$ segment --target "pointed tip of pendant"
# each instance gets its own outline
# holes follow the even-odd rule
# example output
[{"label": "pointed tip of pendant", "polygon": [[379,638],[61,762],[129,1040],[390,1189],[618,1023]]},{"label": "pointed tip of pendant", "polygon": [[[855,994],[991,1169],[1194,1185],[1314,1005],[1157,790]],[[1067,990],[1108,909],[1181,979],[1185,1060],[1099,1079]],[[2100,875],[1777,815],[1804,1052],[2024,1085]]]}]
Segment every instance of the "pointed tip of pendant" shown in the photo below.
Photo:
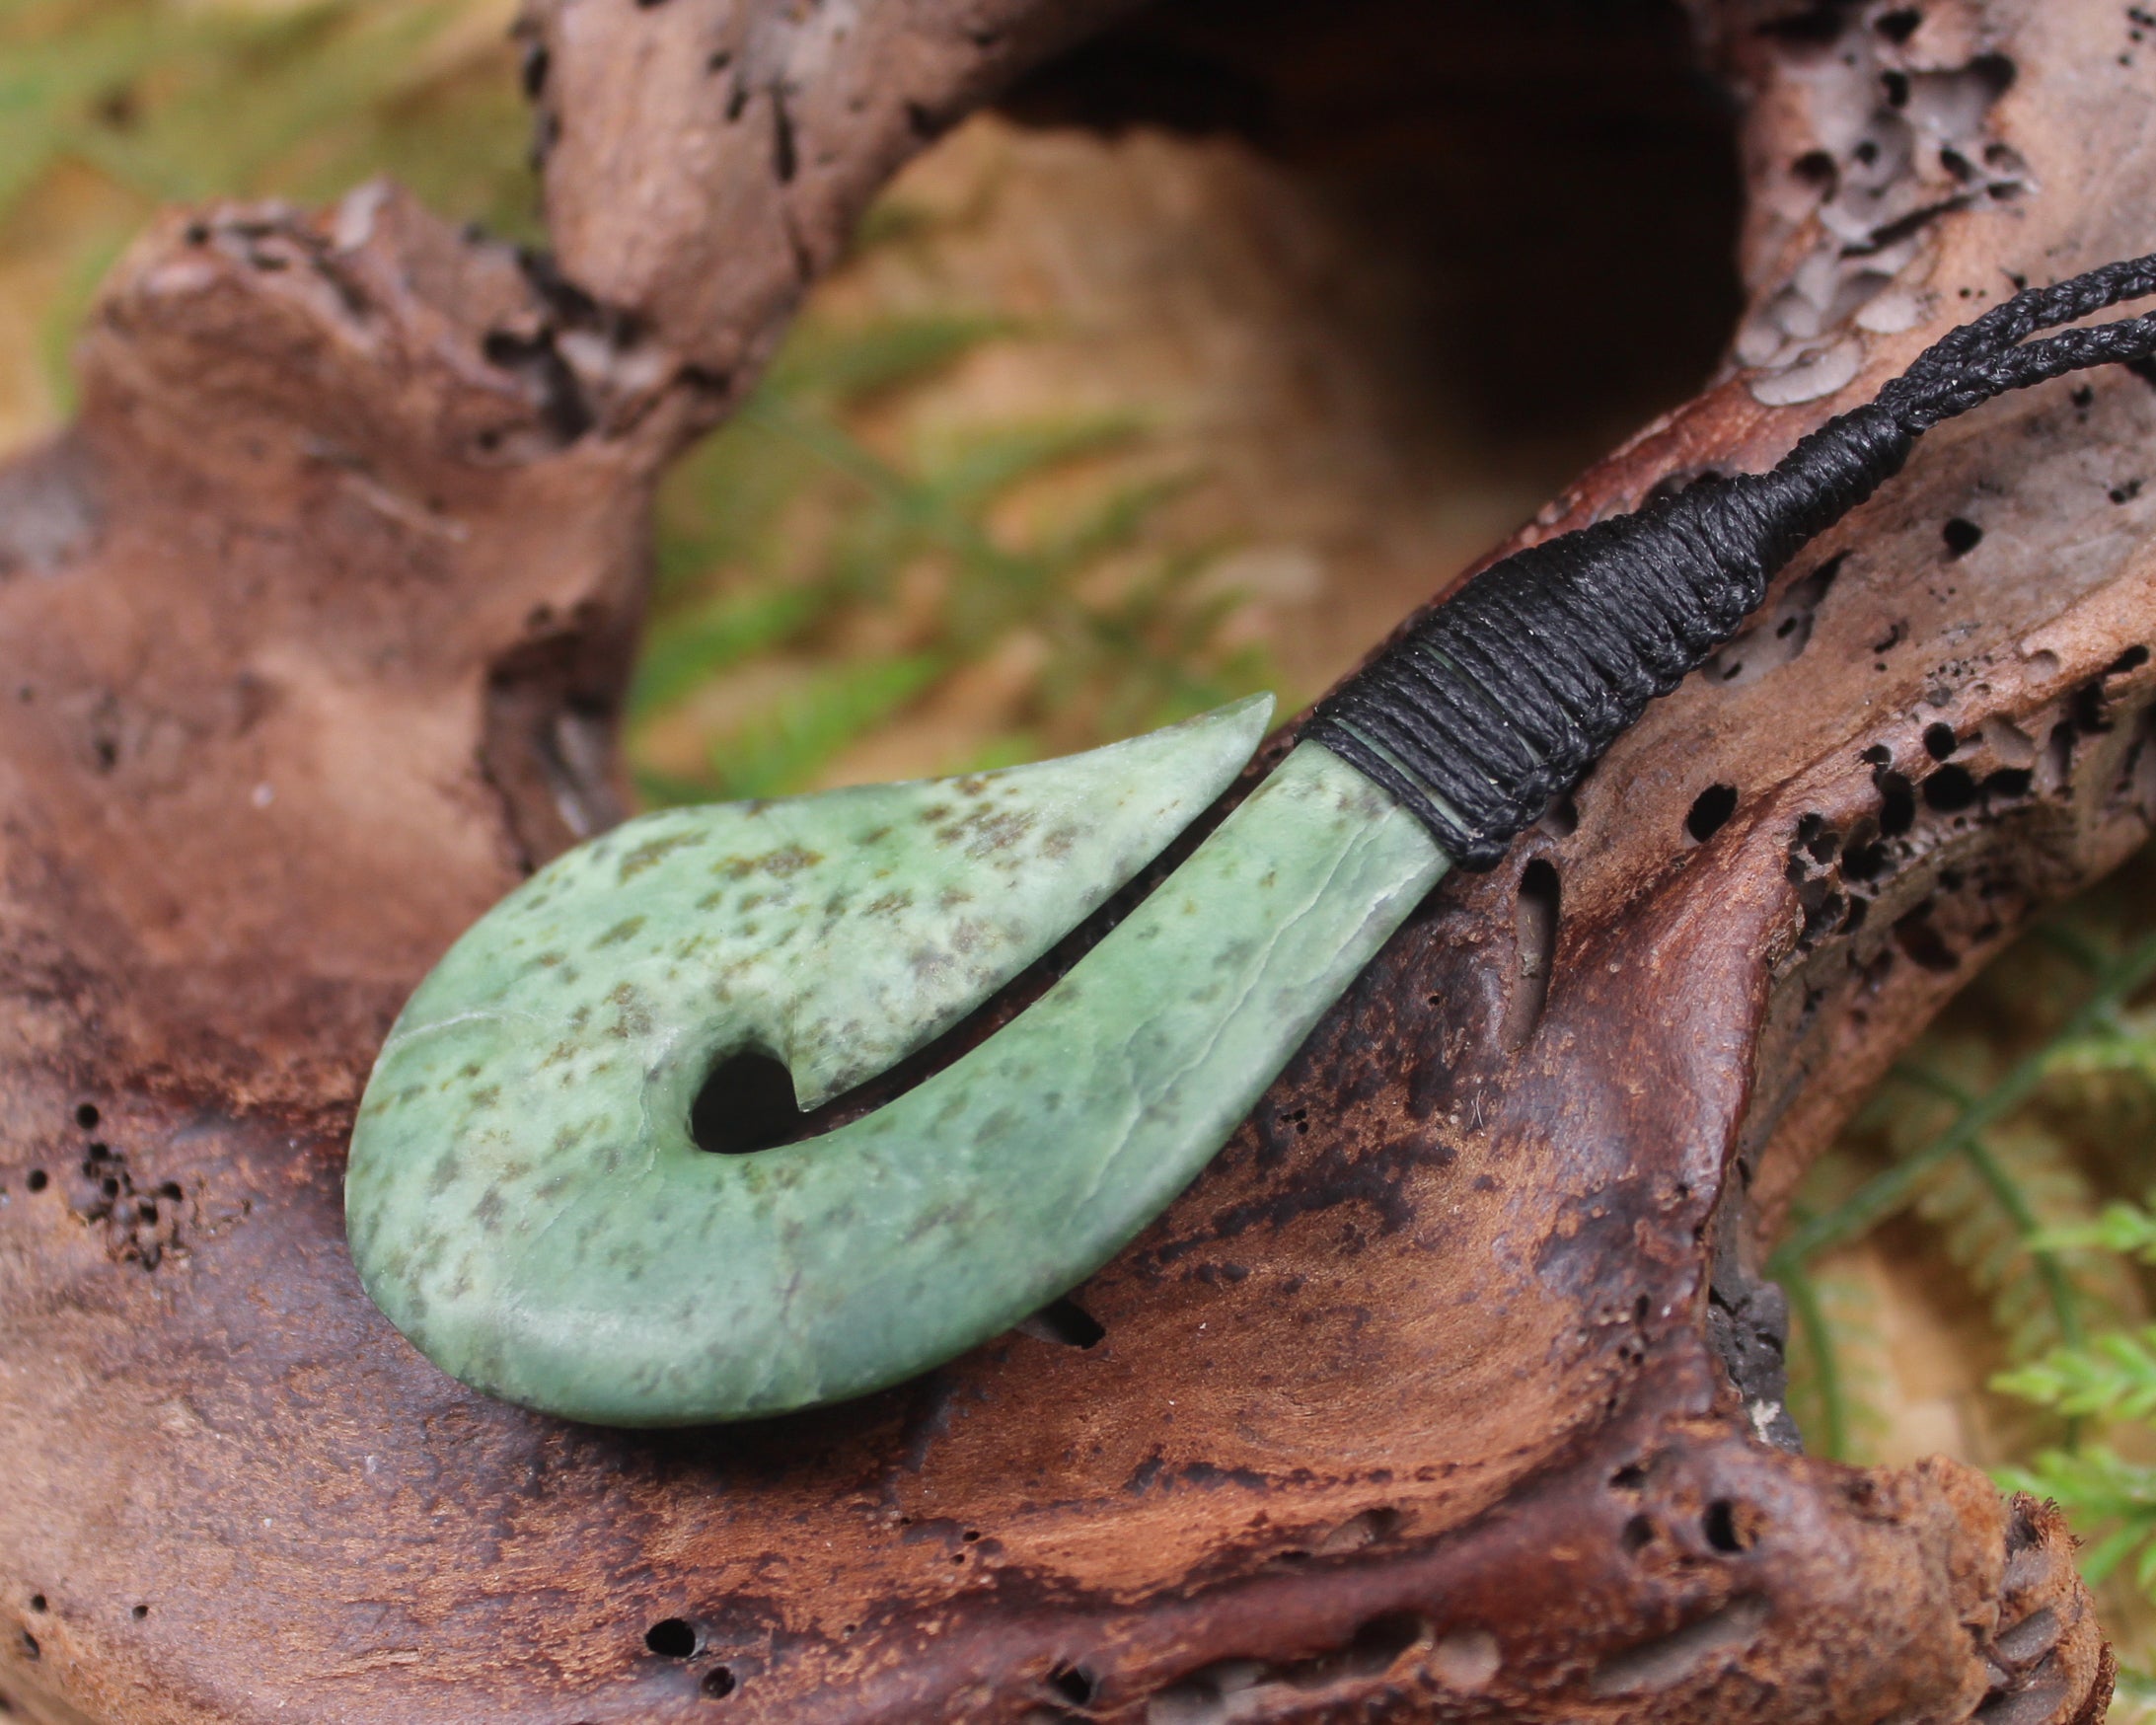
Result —
[{"label": "pointed tip of pendant", "polygon": [[1275,695],[1268,690],[1243,697],[1130,740],[1134,742],[1172,734],[1211,731],[1234,740],[1247,755],[1253,753],[1271,727],[1277,704]]}]

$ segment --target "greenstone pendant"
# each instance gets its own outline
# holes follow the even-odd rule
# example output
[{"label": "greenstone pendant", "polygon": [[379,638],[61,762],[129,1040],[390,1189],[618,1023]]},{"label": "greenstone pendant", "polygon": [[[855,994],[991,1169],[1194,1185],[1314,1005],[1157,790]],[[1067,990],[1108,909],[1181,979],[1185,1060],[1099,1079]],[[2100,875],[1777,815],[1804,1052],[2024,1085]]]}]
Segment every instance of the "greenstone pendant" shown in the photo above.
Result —
[{"label": "greenstone pendant", "polygon": [[478,1389],[548,1412],[619,1426],[690,1424],[775,1414],[901,1382],[1005,1329],[1090,1274],[1149,1223],[1213,1156],[1323,1012],[1447,868],[1442,852],[1390,796],[1314,744],[1303,744],[1162,884],[1035,1004],[975,1049],[889,1104],[823,1136],[744,1156],[708,1155],[691,1139],[690,1112],[714,1065],[746,1049],[780,1058],[808,1108],[883,1071],[978,1007],[1096,908],[1225,789],[1261,738],[1272,703],[1260,697],[1127,743],[1008,772],[647,815],[555,862],[467,932],[413,996],[385,1045],[354,1127],[346,1195],[351,1248],[370,1296],[429,1359]]}]

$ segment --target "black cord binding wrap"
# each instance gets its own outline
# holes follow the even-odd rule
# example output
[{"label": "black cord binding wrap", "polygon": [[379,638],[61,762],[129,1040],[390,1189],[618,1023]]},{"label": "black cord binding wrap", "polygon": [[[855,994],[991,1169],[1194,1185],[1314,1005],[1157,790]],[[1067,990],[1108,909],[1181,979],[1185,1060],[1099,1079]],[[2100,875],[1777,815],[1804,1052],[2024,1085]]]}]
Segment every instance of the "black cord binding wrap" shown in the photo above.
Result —
[{"label": "black cord binding wrap", "polygon": [[2027,290],[1936,342],[1869,405],[1832,419],[1801,440],[1771,472],[1699,482],[1677,494],[1527,549],[1480,573],[1320,705],[1305,733],[1388,790],[1421,821],[1457,867],[1483,870],[1638,717],[1651,698],[1668,692],[1742,627],[1787,561],[1896,474],[1922,432],[1998,395],[2095,365],[2143,359],[2156,352],[2156,314],[2026,341],[2027,336],[2156,291],[2156,256],[2107,265],[2053,286]]}]

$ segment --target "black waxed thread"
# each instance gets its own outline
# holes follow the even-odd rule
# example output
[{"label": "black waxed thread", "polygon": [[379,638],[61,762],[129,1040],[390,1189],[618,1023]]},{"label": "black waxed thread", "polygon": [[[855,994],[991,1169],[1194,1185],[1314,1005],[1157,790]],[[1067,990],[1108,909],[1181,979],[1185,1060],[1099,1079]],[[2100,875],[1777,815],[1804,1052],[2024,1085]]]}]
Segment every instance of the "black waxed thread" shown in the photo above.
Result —
[{"label": "black waxed thread", "polygon": [[1899,469],[1922,432],[1998,395],[2096,365],[2132,362],[2156,354],[2156,314],[2026,339],[2122,301],[2156,293],[2156,255],[2104,266],[2048,287],[2028,289],[1936,341],[1870,403],[1810,432],[1768,473],[1703,481],[1675,495],[1521,551],[1481,573],[1317,707],[1305,733],[1386,789],[1425,826],[1457,867],[1483,870],[1634,721],[1736,632],[1762,601],[1772,578],[1805,544],[1848,514]]}]

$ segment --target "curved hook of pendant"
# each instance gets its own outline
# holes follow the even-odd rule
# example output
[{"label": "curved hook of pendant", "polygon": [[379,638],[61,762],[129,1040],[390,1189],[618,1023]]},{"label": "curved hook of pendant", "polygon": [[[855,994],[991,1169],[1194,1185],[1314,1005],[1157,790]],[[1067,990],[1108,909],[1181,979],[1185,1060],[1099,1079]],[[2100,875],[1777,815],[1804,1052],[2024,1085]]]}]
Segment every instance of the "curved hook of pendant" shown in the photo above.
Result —
[{"label": "curved hook of pendant", "polygon": [[384,1047],[354,1130],[346,1199],[351,1245],[369,1294],[422,1352],[464,1383],[529,1407],[603,1424],[666,1426],[754,1417],[846,1398],[907,1379],[1008,1328],[1099,1267],[1160,1211],[1215,1153],[1313,1024],[1448,866],[1426,831],[1378,788],[1314,744],[1303,744],[1174,872],[1035,1004],[956,1062],[883,1107],[823,1136],[749,1155],[707,1155],[691,1140],[690,1112],[713,1064],[747,1047],[784,1060],[806,1107],[875,1074],[960,1017],[1081,920],[1222,791],[1261,737],[1271,702],[1261,700],[1090,754],[999,774],[648,815],[554,862],[473,928],[419,988]]}]

